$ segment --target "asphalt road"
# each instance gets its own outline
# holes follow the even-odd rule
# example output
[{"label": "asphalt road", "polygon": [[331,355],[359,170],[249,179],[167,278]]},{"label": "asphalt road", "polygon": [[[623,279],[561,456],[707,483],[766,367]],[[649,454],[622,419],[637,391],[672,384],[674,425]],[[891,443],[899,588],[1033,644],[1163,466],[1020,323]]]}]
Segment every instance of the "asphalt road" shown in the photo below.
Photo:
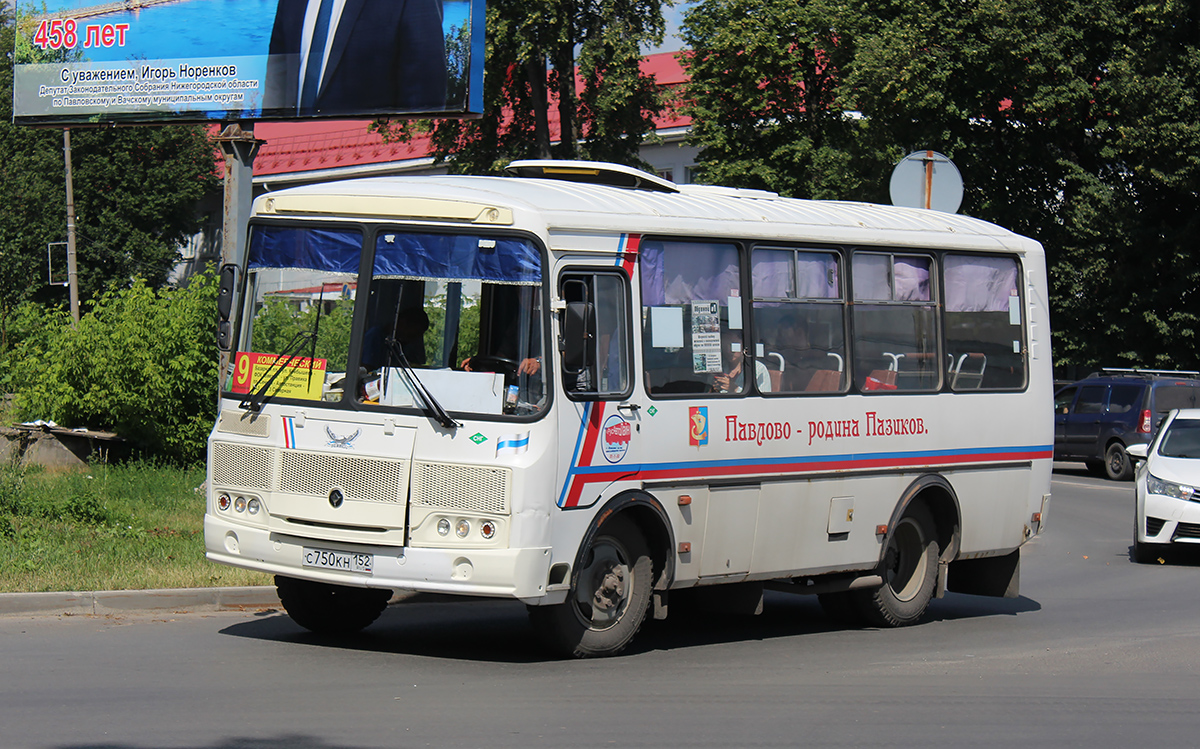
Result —
[{"label": "asphalt road", "polygon": [[1087,746],[1193,746],[1200,699],[1200,557],[1182,554],[1146,567],[1131,563],[1133,487],[1090,478],[1079,468],[1057,470],[1047,531],[1024,548],[1022,598],[1008,600],[952,595],[933,603],[927,623],[898,630],[832,628],[812,598],[771,595],[762,617],[682,617],[650,624],[622,658],[578,662],[546,660],[537,648],[520,604],[485,601],[450,602],[422,598],[394,606],[358,639],[324,640],[305,633],[279,612],[0,618],[0,747],[139,749],[155,747],[202,749],[365,749],[369,747],[500,747]]}]

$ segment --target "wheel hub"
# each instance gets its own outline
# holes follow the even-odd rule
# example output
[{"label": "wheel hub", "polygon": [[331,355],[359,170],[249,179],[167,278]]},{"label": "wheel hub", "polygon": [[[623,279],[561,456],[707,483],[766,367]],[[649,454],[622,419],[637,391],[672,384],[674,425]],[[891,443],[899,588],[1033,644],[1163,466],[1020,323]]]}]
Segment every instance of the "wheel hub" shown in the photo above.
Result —
[{"label": "wheel hub", "polygon": [[608,611],[617,607],[625,597],[626,582],[624,569],[618,566],[609,569],[603,576],[596,588],[593,598],[593,604],[597,609]]},{"label": "wheel hub", "polygon": [[605,629],[617,623],[628,605],[628,596],[632,584],[632,572],[626,560],[624,550],[606,539],[594,549],[586,569],[582,572],[578,589],[575,595],[577,612],[583,622],[593,629]]}]

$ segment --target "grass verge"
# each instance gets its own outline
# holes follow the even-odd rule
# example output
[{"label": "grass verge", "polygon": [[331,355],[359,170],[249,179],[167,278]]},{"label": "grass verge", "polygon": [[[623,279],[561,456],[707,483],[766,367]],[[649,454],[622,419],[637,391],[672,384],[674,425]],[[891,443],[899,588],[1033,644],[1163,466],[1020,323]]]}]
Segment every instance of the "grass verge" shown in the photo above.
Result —
[{"label": "grass verge", "polygon": [[195,490],[204,480],[204,468],[180,469],[133,462],[126,465],[94,464],[86,473],[48,471],[38,467],[0,466],[0,592],[76,591],[258,585],[271,584],[270,576],[207,562],[204,556],[203,530],[204,496]]}]

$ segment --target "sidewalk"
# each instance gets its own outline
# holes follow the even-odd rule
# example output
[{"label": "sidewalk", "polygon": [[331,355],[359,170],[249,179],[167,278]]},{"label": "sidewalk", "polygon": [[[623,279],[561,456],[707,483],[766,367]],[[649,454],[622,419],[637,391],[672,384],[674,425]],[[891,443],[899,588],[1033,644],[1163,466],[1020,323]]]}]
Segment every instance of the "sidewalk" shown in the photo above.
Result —
[{"label": "sidewalk", "polygon": [[169,589],[77,592],[0,593],[0,616],[93,615],[113,615],[125,613],[162,611],[180,613],[184,612],[280,608],[279,599],[273,586]]}]

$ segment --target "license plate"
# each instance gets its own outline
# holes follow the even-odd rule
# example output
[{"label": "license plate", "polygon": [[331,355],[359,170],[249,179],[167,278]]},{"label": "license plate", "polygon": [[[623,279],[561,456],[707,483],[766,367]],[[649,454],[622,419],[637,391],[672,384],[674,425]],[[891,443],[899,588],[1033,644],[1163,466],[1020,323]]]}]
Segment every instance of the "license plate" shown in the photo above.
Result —
[{"label": "license plate", "polygon": [[303,566],[371,574],[373,567],[373,555],[304,547],[303,552]]}]

